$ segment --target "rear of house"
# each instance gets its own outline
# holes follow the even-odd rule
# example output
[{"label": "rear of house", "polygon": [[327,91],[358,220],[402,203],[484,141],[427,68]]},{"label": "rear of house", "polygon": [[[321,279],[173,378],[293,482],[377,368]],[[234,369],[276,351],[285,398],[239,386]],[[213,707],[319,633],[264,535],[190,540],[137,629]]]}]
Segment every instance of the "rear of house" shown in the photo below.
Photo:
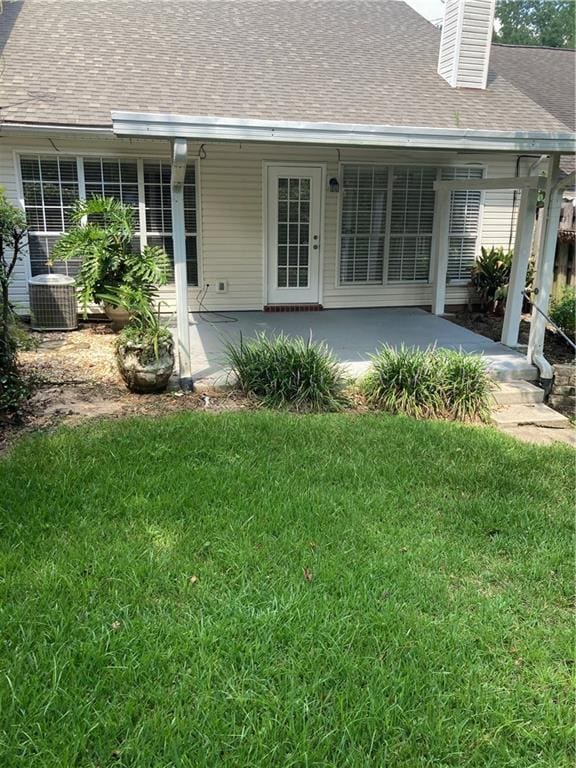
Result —
[{"label": "rear of house", "polygon": [[[24,207],[30,229],[29,254],[19,265],[12,287],[13,299],[23,314],[29,312],[27,278],[50,270],[74,273],[78,264],[47,264],[57,237],[69,227],[73,200],[102,194],[119,199],[135,208],[137,245],[162,244],[175,262],[174,277],[161,294],[167,311],[212,310],[267,310],[411,306],[431,307],[438,312],[467,302],[470,270],[481,245],[513,247],[519,198],[509,179],[526,177],[538,162],[574,150],[573,126],[538,103],[508,76],[508,58],[490,55],[494,0],[449,0],[443,34],[398,0],[348,0],[276,3],[269,0],[182,2],[19,0],[3,4],[2,42],[6,70],[0,85],[3,121],[0,127],[0,181],[11,199]],[[439,182],[466,181],[447,198],[437,192]],[[481,180],[494,180],[494,188],[482,188]]]}]

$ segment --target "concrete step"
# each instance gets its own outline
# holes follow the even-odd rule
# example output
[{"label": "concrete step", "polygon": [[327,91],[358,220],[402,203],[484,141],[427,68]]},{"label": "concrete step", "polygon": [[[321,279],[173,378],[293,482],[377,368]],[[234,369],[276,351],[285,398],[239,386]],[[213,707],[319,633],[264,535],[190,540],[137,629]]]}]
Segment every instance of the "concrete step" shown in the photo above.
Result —
[{"label": "concrete step", "polygon": [[491,417],[492,423],[502,428],[507,428],[524,425],[533,425],[552,428],[564,428],[570,425],[569,420],[564,416],[541,403],[506,405],[493,411]]},{"label": "concrete step", "polygon": [[527,381],[516,381],[512,382],[500,382],[493,393],[493,399],[498,406],[518,404],[541,403],[544,399],[544,390]]},{"label": "concrete step", "polygon": [[558,443],[563,443],[576,448],[576,430],[572,429],[550,429],[533,425],[525,425],[502,428],[500,431],[524,442],[547,445]]},{"label": "concrete step", "polygon": [[521,364],[516,363],[514,366],[508,365],[504,365],[492,366],[488,371],[492,379],[498,382],[533,381],[539,380],[539,373],[537,367],[523,361]]}]

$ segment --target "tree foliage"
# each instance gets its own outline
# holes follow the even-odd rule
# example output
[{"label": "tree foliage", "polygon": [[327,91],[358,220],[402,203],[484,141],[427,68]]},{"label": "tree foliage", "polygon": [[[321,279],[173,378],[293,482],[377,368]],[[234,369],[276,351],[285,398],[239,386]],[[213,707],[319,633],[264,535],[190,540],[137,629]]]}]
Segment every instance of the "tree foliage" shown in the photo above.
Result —
[{"label": "tree foliage", "polygon": [[575,48],[575,21],[576,5],[575,0],[498,0],[496,7],[496,19],[500,26],[498,31],[495,35],[495,41],[500,43],[517,44],[563,48]]}]

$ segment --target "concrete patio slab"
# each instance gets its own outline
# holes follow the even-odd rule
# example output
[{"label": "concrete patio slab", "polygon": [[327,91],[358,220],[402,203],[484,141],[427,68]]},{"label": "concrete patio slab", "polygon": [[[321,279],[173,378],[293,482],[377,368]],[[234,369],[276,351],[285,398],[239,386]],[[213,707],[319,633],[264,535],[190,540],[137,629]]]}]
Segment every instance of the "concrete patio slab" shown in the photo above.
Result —
[{"label": "concrete patio slab", "polygon": [[272,336],[282,332],[289,336],[311,337],[316,341],[324,341],[330,347],[348,375],[355,378],[361,376],[368,368],[371,354],[384,344],[398,346],[402,343],[424,349],[431,346],[460,350],[484,356],[494,377],[502,381],[537,379],[537,370],[528,364],[524,355],[447,320],[417,308],[373,308],[375,309],[326,310],[319,312],[270,313],[258,312],[191,313],[190,333],[191,337],[192,375],[196,386],[224,386],[229,380],[224,353],[225,341],[253,338],[260,331]]}]

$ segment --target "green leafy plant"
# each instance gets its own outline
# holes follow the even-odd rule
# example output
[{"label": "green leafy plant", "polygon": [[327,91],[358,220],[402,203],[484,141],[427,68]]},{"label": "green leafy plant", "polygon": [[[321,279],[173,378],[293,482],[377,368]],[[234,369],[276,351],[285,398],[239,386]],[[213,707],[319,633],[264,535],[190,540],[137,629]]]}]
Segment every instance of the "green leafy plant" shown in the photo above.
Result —
[{"label": "green leafy plant", "polygon": [[361,388],[369,404],[392,413],[402,413],[417,418],[433,417],[441,410],[442,400],[439,392],[437,371],[434,366],[436,361],[432,351],[401,345],[398,349],[386,345],[372,357],[371,368],[361,384]]},{"label": "green leafy plant", "polygon": [[416,418],[426,418],[439,417],[460,420],[485,419],[489,411],[490,382],[482,359],[462,352],[430,348],[426,350],[401,345],[398,349],[388,346],[383,347],[372,359],[371,368],[359,386],[368,404],[395,414],[400,413]]},{"label": "green leafy plant", "polygon": [[339,410],[344,403],[342,375],[338,363],[324,343],[313,343],[311,339],[291,338],[281,334],[271,339],[261,332],[255,339],[246,342],[241,338],[239,343],[227,342],[226,355],[240,387],[245,394],[255,396],[267,406],[291,408],[298,411],[326,411]]},{"label": "green leafy plant", "polygon": [[551,301],[550,317],[555,324],[568,336],[573,339],[576,337],[576,288],[566,286],[560,295]]},{"label": "green leafy plant", "polygon": [[504,297],[503,291],[509,283],[513,253],[502,248],[493,247],[489,249],[482,247],[481,252],[473,267],[471,277],[471,285],[480,299],[484,308],[493,311],[496,307],[496,303]]},{"label": "green leafy plant", "polygon": [[124,292],[122,296],[118,296],[119,306],[127,310],[130,316],[130,320],[128,324],[120,333],[116,341],[116,356],[121,356],[130,351],[135,353],[140,363],[144,365],[158,359],[163,352],[173,353],[173,340],[171,332],[162,323],[160,317],[160,306],[155,311],[147,295],[136,290]]},{"label": "green leafy plant", "polygon": [[442,408],[451,418],[462,421],[478,419],[485,421],[489,417],[492,385],[484,362],[480,356],[469,355],[459,351],[442,349],[438,351],[436,355]]},{"label": "green leafy plant", "polygon": [[59,238],[52,253],[51,261],[76,259],[80,261],[80,270],[77,279],[79,299],[85,317],[90,304],[107,302],[119,307],[135,290],[152,299],[157,288],[167,283],[169,260],[164,250],[155,246],[146,246],[139,252],[133,248],[135,233],[132,209],[113,198],[107,197],[94,197],[89,199],[76,202],[72,214],[73,228]]},{"label": "green leafy plant", "polygon": [[0,413],[19,413],[22,405],[31,393],[31,383],[22,373],[18,365],[17,354],[19,339],[18,326],[19,322],[9,299],[9,284],[16,265],[21,257],[23,248],[27,241],[27,229],[25,216],[21,210],[10,204],[6,198],[4,191],[0,188]]}]

